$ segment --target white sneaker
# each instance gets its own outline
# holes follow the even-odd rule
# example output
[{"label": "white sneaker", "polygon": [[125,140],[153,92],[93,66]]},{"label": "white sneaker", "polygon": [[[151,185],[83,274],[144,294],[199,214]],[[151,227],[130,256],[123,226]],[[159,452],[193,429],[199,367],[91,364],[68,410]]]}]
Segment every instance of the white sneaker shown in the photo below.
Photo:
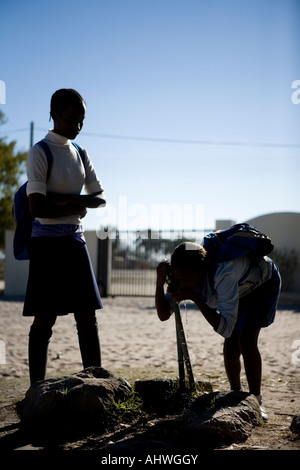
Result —
[{"label": "white sneaker", "polygon": [[263,422],[267,423],[268,421],[268,416],[266,412],[265,408],[262,401],[262,395],[258,395],[260,396],[256,396],[257,401],[258,400],[260,407],[261,414]]}]

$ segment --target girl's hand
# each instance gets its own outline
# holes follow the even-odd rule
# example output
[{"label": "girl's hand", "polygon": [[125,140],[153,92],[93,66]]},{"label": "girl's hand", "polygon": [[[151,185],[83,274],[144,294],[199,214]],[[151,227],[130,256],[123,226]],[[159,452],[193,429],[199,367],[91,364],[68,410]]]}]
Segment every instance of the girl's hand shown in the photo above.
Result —
[{"label": "girl's hand", "polygon": [[79,212],[80,218],[84,218],[86,216],[87,212],[87,211],[86,207],[80,207]]},{"label": "girl's hand", "polygon": [[158,264],[157,269],[157,286],[161,287],[165,284],[166,280],[166,277],[169,271],[170,267],[170,263],[168,260],[164,260],[164,261]]},{"label": "girl's hand", "polygon": [[47,192],[47,198],[53,203],[59,205],[63,205],[67,204],[71,202],[70,195],[66,194],[49,192],[48,194]]},{"label": "girl's hand", "polygon": [[68,205],[71,209],[72,206],[72,213],[77,214],[79,214],[80,218],[84,218],[86,216],[87,212],[87,211],[86,207],[78,203],[74,196],[74,195],[69,194],[57,193],[53,193],[49,192],[48,194],[47,192],[47,198],[54,204],[60,206],[64,206]]}]

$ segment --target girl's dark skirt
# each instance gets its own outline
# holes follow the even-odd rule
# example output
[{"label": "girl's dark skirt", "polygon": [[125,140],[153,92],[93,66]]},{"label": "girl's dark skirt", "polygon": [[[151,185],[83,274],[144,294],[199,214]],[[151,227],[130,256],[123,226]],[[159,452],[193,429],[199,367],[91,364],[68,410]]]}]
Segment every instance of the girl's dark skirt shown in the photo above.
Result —
[{"label": "girl's dark skirt", "polygon": [[273,273],[271,279],[260,286],[244,297],[240,298],[239,303],[238,318],[234,330],[237,331],[241,328],[250,326],[262,328],[268,326],[274,322],[275,316],[280,294],[281,286],[281,278],[277,266],[273,263]]},{"label": "girl's dark skirt", "polygon": [[64,315],[74,312],[88,312],[96,310],[103,307],[99,291],[93,270],[89,254],[85,243],[80,242],[71,236],[51,237],[41,237],[32,238],[31,249],[31,257],[29,265],[29,274],[23,312],[23,316],[55,315]]}]

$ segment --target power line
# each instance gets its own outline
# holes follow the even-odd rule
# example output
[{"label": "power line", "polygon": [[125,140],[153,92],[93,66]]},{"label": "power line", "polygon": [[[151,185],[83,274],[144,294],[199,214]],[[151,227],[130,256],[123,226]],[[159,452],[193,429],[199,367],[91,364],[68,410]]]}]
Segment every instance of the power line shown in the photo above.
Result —
[{"label": "power line", "polygon": [[28,133],[28,127],[26,128],[17,129],[10,131],[1,131],[0,134],[4,135],[9,134],[23,132],[27,131]]},{"label": "power line", "polygon": [[206,145],[231,146],[238,146],[261,147],[275,147],[296,148],[300,148],[300,144],[268,143],[253,143],[249,142],[229,141],[218,141],[196,140],[175,139],[163,138],[142,137],[132,136],[117,135],[105,134],[81,133],[81,135],[86,135],[86,136],[116,139],[144,141],[158,142],[175,143],[185,144]]},{"label": "power line", "polygon": [[[289,148],[300,148],[300,144],[279,143],[261,142],[253,142],[231,141],[219,141],[201,140],[177,139],[165,138],[145,137],[111,134],[81,132],[82,137],[83,136],[101,138],[107,139],[120,140],[127,140],[144,141],[153,142],[168,143],[177,144],[200,145],[230,146],[256,147]],[[22,128],[4,132],[0,132],[1,135],[17,133],[21,132],[28,131],[28,128]],[[35,127],[35,130],[46,132],[48,131],[48,129],[37,127]]]}]

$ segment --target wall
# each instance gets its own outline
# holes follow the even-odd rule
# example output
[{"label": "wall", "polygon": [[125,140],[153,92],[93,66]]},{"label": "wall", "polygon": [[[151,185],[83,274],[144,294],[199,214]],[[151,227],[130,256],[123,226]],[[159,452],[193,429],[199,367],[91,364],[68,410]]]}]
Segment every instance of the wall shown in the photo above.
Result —
[{"label": "wall", "polygon": [[14,230],[6,230],[5,233],[5,287],[4,292],[5,296],[12,297],[23,297],[25,293],[26,289],[29,261],[19,261],[15,260],[13,253],[13,242]]},{"label": "wall", "polygon": [[[299,264],[294,275],[294,279],[293,292],[300,293],[300,213],[295,213],[287,212],[285,213],[273,213],[257,217],[247,221],[249,224],[253,225],[272,239],[276,250],[288,249],[289,250],[293,249],[298,253]],[[270,255],[272,259],[272,252]]]}]

